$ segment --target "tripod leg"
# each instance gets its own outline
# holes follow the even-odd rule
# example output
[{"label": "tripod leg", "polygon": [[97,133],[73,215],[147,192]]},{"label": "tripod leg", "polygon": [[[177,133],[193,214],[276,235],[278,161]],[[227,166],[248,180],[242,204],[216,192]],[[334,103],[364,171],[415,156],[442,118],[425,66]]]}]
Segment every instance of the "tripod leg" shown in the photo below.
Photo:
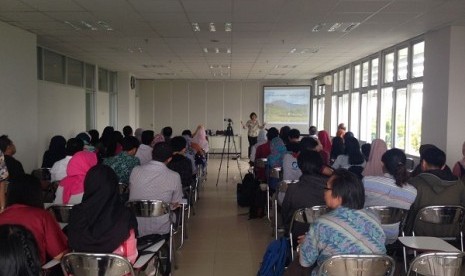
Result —
[{"label": "tripod leg", "polygon": [[231,136],[228,135],[227,137],[228,139],[228,143],[227,148],[228,146],[227,153],[227,167],[226,178],[226,182],[228,182],[229,167],[229,163],[230,149],[230,142]]},{"label": "tripod leg", "polygon": [[221,169],[224,155],[225,151],[226,142],[227,136],[225,136],[224,144],[223,147],[221,156],[220,165],[218,170],[218,174],[216,184],[216,188],[218,185],[220,174]]},{"label": "tripod leg", "polygon": [[[240,176],[241,180],[242,178],[242,174],[239,162],[239,159],[237,155],[236,156],[236,161],[238,168]],[[233,139],[234,153],[237,154],[238,152],[236,146],[235,140],[233,135]]]}]

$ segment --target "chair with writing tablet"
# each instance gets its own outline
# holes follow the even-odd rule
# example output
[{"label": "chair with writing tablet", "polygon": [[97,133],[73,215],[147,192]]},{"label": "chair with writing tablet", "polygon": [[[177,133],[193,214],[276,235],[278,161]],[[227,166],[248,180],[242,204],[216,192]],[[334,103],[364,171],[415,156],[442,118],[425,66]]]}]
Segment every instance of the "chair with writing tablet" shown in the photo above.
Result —
[{"label": "chair with writing tablet", "polygon": [[334,255],[324,261],[319,270],[318,275],[322,276],[393,276],[395,269],[395,262],[393,258],[387,255],[367,254],[361,254],[357,255]]},{"label": "chair with writing tablet", "polygon": [[416,257],[412,262],[409,267],[408,271],[407,276],[424,276],[428,275],[441,276],[460,276],[465,275],[465,254],[462,252],[435,252],[433,253],[428,253],[422,254]]}]

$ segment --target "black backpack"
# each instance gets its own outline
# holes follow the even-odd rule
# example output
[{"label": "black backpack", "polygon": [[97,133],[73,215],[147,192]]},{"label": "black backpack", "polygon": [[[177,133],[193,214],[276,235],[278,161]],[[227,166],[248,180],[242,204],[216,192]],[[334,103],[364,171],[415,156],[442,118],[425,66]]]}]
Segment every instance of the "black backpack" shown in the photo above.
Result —
[{"label": "black backpack", "polygon": [[237,186],[237,202],[239,206],[244,207],[248,207],[250,206],[254,196],[256,187],[257,186],[256,181],[253,174],[249,172],[249,173],[245,174],[244,179],[243,177],[242,183],[238,183]]}]

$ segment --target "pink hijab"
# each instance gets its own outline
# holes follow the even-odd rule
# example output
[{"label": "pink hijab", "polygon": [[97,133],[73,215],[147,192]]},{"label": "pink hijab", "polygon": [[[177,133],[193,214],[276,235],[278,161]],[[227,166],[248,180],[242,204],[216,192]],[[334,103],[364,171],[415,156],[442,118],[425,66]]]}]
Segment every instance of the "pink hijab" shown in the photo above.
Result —
[{"label": "pink hijab", "polygon": [[154,137],[153,142],[152,140],[151,146],[153,149],[154,145],[155,145],[161,142],[165,142],[165,139],[163,135],[161,134],[156,134]]},{"label": "pink hijab", "polygon": [[63,187],[63,203],[66,204],[68,203],[72,195],[79,194],[84,192],[84,180],[87,173],[89,169],[97,164],[97,157],[95,153],[86,151],[80,151],[73,155],[68,164],[67,169],[67,176],[62,180],[61,180],[59,185]]},{"label": "pink hijab", "polygon": [[332,147],[328,132],[324,130],[322,130],[318,132],[318,140],[320,141],[324,151],[328,153],[329,156]]},{"label": "pink hijab", "polygon": [[206,137],[206,135],[205,128],[201,125],[200,124],[197,128],[191,141],[194,143],[198,144],[205,152],[208,152],[209,148],[208,141]]},{"label": "pink hijab", "polygon": [[367,162],[365,168],[362,173],[363,176],[382,176],[384,175],[383,168],[383,164],[381,160],[382,156],[387,150],[387,146],[384,140],[380,139],[374,139],[372,142],[369,157]]}]

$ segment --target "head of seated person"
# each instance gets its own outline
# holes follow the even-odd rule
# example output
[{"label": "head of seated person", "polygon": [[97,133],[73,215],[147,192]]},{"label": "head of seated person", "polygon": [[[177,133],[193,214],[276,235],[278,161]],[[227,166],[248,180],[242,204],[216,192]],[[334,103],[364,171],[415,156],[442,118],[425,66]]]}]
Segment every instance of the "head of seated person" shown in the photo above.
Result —
[{"label": "head of seated person", "polygon": [[334,209],[341,207],[345,207],[351,209],[358,210],[363,209],[365,202],[365,192],[364,187],[361,181],[352,173],[344,169],[335,170],[333,176],[331,176],[327,183],[325,195],[325,200],[326,204],[329,208]]},{"label": "head of seated person", "polygon": [[167,142],[162,142],[155,144],[152,151],[152,159],[155,161],[161,162],[166,164],[169,163],[172,158],[173,151],[171,145]]},{"label": "head of seated person", "polygon": [[131,126],[127,125],[124,127],[123,128],[123,133],[124,137],[132,136],[133,134],[133,130]]},{"label": "head of seated person", "polygon": [[136,137],[132,136],[127,136],[123,138],[121,142],[122,150],[126,152],[129,155],[133,156],[135,155],[140,144],[138,139]]},{"label": "head of seated person", "polygon": [[279,136],[279,130],[278,132],[277,128],[273,127],[269,129],[268,130],[266,136],[268,141],[270,142],[275,138]]},{"label": "head of seated person", "polygon": [[33,234],[25,228],[19,225],[10,225],[6,224],[0,226],[0,275],[19,276],[33,276],[40,275],[41,271],[41,264],[39,256],[38,247]]},{"label": "head of seated person", "polygon": [[318,131],[317,130],[316,126],[310,126],[309,131],[309,135],[312,136],[316,136]]},{"label": "head of seated person", "polygon": [[169,140],[171,138],[173,131],[173,129],[169,126],[167,126],[162,129],[161,133],[165,138],[165,140]]},{"label": "head of seated person", "polygon": [[7,206],[10,206],[16,204],[26,205],[43,209],[43,205],[41,195],[41,185],[38,179],[31,175],[26,174],[18,177],[13,185],[8,185],[7,198]]},{"label": "head of seated person", "polygon": [[434,146],[426,149],[423,154],[422,166],[422,170],[425,172],[432,170],[439,170],[443,168],[445,164],[446,160],[446,156],[444,152],[438,148]]},{"label": "head of seated person", "polygon": [[317,152],[321,150],[321,146],[315,138],[309,137],[304,137],[300,142],[299,147],[301,152],[306,150],[317,151]]},{"label": "head of seated person", "polygon": [[154,131],[150,130],[146,130],[142,132],[141,139],[141,144],[142,144],[150,146],[154,138]]},{"label": "head of seated person", "polygon": [[176,154],[184,154],[186,150],[187,144],[187,142],[185,138],[181,136],[175,136],[177,137],[173,137],[170,141],[170,144],[175,155]]},{"label": "head of seated person", "polygon": [[183,136],[187,136],[191,138],[192,138],[192,134],[191,130],[187,129],[185,130],[183,130],[181,135]]},{"label": "head of seated person", "polygon": [[311,150],[305,150],[300,152],[299,156],[297,158],[297,164],[303,175],[319,175],[321,170],[321,168],[323,165],[323,161],[320,154],[318,152]]},{"label": "head of seated person", "polygon": [[76,153],[83,150],[84,146],[84,142],[80,139],[76,138],[71,138],[67,141],[66,148],[66,153],[68,156],[72,156]]}]

